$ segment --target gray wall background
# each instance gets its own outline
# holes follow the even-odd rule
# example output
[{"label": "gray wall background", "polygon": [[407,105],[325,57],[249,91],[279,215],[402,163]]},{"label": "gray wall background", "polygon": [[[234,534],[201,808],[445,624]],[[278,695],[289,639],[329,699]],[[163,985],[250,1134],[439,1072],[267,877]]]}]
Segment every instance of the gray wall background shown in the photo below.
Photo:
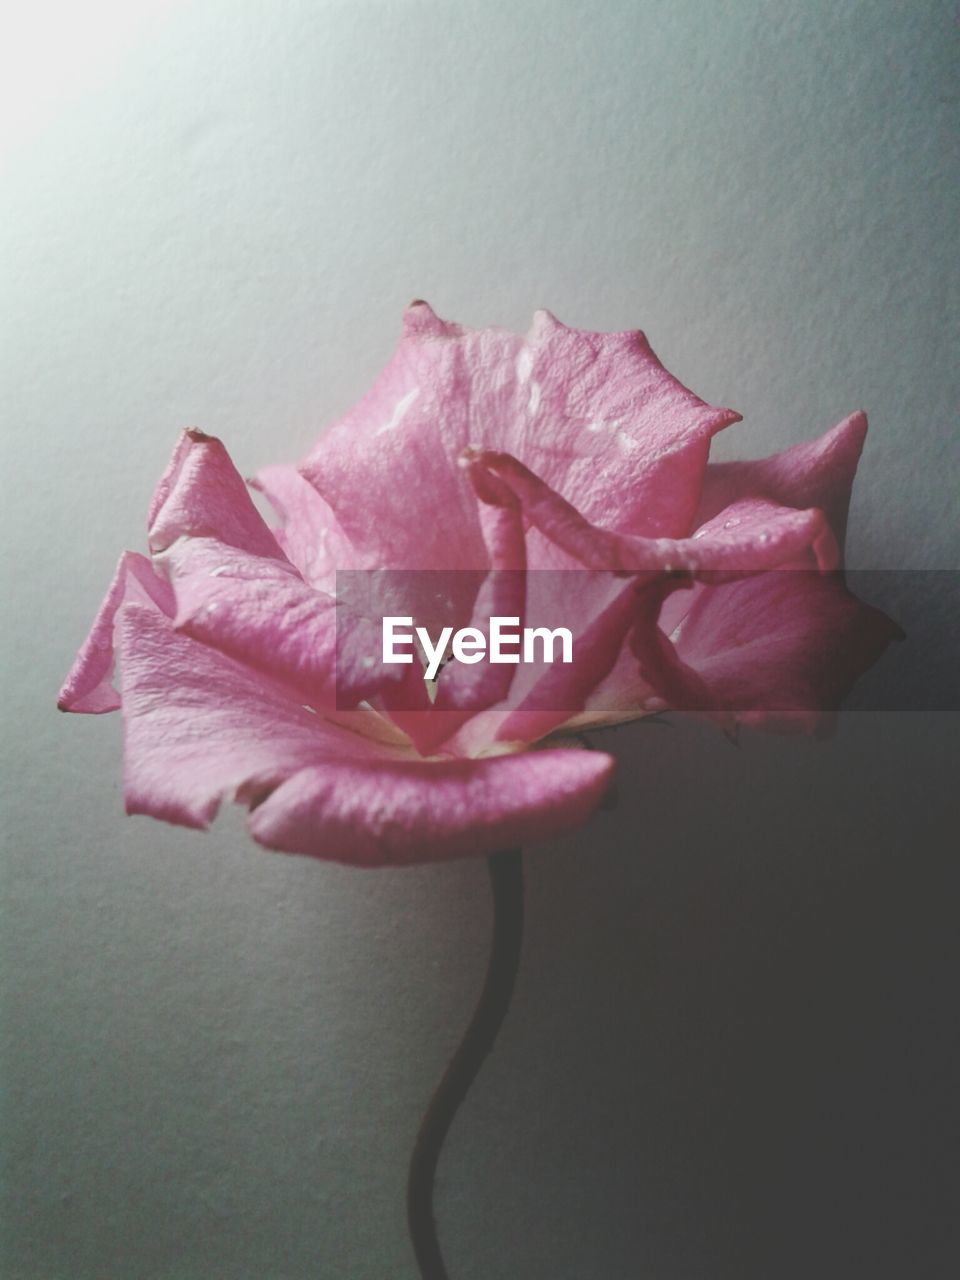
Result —
[{"label": "gray wall background", "polygon": [[[119,721],[57,716],[53,698],[123,546],[142,547],[145,504],[183,424],[221,435],[242,471],[303,454],[321,429],[358,397],[391,351],[403,305],[420,295],[452,319],[524,329],[537,305],[582,328],[643,327],[667,366],[705,397],[746,414],[720,443],[721,456],[768,454],[865,406],[873,423],[851,513],[850,560],[862,568],[957,569],[957,16],[953,4],[649,0],[319,2],[211,0],[132,7],[100,2],[71,15],[63,4],[6,10],[7,105],[0,173],[4,572],[2,1001],[5,1177],[1,1274],[8,1280],[413,1280],[401,1205],[406,1160],[422,1108],[464,1024],[483,973],[489,919],[484,866],[477,863],[368,874],[259,851],[230,811],[206,837],[121,815]],[[957,1267],[956,832],[957,715],[939,712],[934,681],[923,713],[851,712],[832,745],[749,736],[739,752],[696,723],[629,727],[601,737],[620,757],[620,805],[575,835],[528,855],[528,936],[515,1004],[497,1049],[455,1127],[441,1165],[436,1209],[453,1280],[730,1280],[895,1276],[940,1280]],[[914,602],[923,639],[902,669],[953,672],[955,611],[924,588]]]}]

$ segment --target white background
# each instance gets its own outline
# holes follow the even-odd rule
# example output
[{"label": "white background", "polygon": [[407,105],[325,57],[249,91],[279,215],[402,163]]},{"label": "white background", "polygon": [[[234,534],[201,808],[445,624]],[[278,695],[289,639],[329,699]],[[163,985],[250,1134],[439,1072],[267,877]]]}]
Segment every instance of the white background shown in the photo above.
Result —
[{"label": "white background", "polygon": [[[585,329],[644,328],[665,364],[703,397],[745,413],[720,443],[721,456],[768,454],[866,407],[872,427],[853,502],[849,555],[859,567],[957,568],[957,20],[953,4],[647,0],[108,3],[3,5],[0,188],[5,659],[3,1017],[5,1280],[411,1280],[401,1189],[418,1116],[467,1016],[483,968],[489,907],[480,862],[373,874],[261,852],[231,812],[206,836],[122,816],[118,719],[57,716],[53,699],[123,547],[142,547],[145,505],[182,425],[221,435],[242,472],[297,456],[361,394],[392,350],[403,305],[421,295],[448,319],[525,329],[539,305]],[[949,1051],[957,954],[948,852],[955,807],[956,716],[853,713],[833,744],[750,737],[739,752],[697,725],[621,729],[601,740],[619,755],[620,808],[527,860],[529,931],[515,1009],[444,1153],[436,1206],[452,1280],[721,1280],[952,1275],[958,1252],[944,1157],[959,1064]],[[915,661],[955,664],[949,627],[940,648]]]}]

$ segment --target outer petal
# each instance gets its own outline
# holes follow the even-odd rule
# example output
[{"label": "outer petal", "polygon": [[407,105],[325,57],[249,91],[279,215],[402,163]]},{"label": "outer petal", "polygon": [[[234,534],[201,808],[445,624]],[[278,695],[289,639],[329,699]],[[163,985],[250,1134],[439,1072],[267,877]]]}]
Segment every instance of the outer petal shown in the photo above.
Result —
[{"label": "outer petal", "polygon": [[595,333],[566,328],[546,311],[538,312],[526,346],[531,359],[528,377],[520,367],[521,395],[527,398],[528,417],[519,417],[500,443],[489,443],[522,459],[596,525],[649,537],[678,537],[689,530],[712,436],[741,417],[732,410],[711,406],[691,392],[663,367],[642,332]]},{"label": "outer petal", "polygon": [[707,467],[697,523],[701,524],[711,519],[722,509],[745,498],[765,498],[772,502],[795,508],[820,508],[826,515],[839,547],[843,548],[851,490],[867,429],[866,414],[857,411],[817,440],[799,444],[779,454],[757,461],[711,464]]},{"label": "outer petal", "polygon": [[343,708],[373,697],[385,683],[400,679],[399,667],[384,667],[380,661],[382,642],[380,629],[373,620],[351,615],[346,604],[307,585],[290,563],[270,557],[256,556],[210,538],[180,538],[161,558],[171,572],[177,605],[175,627],[186,634],[252,666],[266,676],[291,682],[315,708]]},{"label": "outer petal", "polygon": [[249,824],[255,839],[270,848],[370,866],[407,863],[487,854],[548,839],[583,821],[597,805],[609,784],[614,762],[607,754],[590,751],[551,750],[485,760],[378,764],[345,762],[306,769],[285,783],[252,813]]},{"label": "outer petal", "polygon": [[126,603],[137,602],[151,606],[172,617],[175,608],[173,594],[167,582],[156,574],[149,560],[138,553],[127,550],[121,557],[113,578],[86,640],[77,655],[58,697],[58,706],[62,711],[97,713],[112,711],[120,708],[120,697],[111,682],[114,665],[114,621],[118,610]]},{"label": "outer petal", "polygon": [[[679,384],[661,365],[640,333],[598,334],[567,329],[543,311],[527,339],[497,329],[471,330],[439,321],[423,302],[409,308],[398,350],[367,396],[322,438],[300,469],[334,510],[352,544],[363,551],[403,567],[483,567],[483,546],[467,482],[456,463],[467,445],[508,451],[522,457],[591,520],[627,531],[656,536],[686,533],[696,506],[711,435],[739,416],[705,404]],[[376,522],[366,518],[372,506],[379,513]]]},{"label": "outer petal", "polygon": [[401,759],[412,753],[397,741],[377,740],[367,733],[390,734],[389,726],[372,713],[346,713],[339,724],[307,710],[288,688],[175,631],[167,618],[153,610],[132,603],[121,610],[117,622],[125,735],[125,796],[127,812],[148,814],[181,825],[204,827],[213,819],[223,798],[235,798],[254,804],[287,778],[305,768],[327,761]]},{"label": "outer petal", "polygon": [[547,839],[586,817],[603,795],[614,761],[598,752],[558,751],[479,761],[420,761],[399,743],[366,737],[379,718],[355,713],[346,726],[308,713],[285,688],[172,631],[168,621],[151,609],[130,604],[118,616],[125,728],[125,793],[127,810],[190,826],[207,826],[224,798],[235,797],[254,808],[250,823],[254,836],[269,847],[364,864],[401,863],[485,853],[514,844]]},{"label": "outer petal", "polygon": [[512,364],[523,340],[495,329],[476,334],[438,320],[424,303],[407,309],[402,338],[390,362],[358,405],[326,432],[299,469],[334,511],[352,544],[375,563],[411,569],[485,569],[485,549],[468,480],[457,466],[457,459],[472,437],[472,422],[497,423],[514,412]]},{"label": "outer petal", "polygon": [[660,631],[637,631],[634,642],[643,676],[672,708],[697,711],[722,721],[730,718],[753,727],[812,732],[826,722],[859,677],[902,632],[884,613],[859,601],[845,587],[841,573],[768,572],[715,586],[696,584],[693,604],[670,640]]},{"label": "outer petal", "polygon": [[247,488],[220,440],[191,429],[183,433],[171,461],[154,494],[148,517],[148,538],[151,551],[160,553],[181,537],[211,537],[258,555],[284,558],[276,539],[258,512]]}]

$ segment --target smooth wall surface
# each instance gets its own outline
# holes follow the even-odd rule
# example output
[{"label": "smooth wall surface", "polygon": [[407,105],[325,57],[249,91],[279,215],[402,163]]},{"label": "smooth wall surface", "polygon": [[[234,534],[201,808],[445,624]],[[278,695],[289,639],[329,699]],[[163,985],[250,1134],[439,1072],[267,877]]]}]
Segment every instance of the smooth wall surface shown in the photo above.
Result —
[{"label": "smooth wall surface", "polygon": [[[2,1085],[5,1176],[0,1274],[11,1280],[413,1280],[401,1202],[406,1159],[424,1105],[468,1014],[482,975],[489,918],[484,866],[472,863],[373,874],[261,852],[231,811],[205,836],[122,815],[118,720],[58,716],[54,696],[123,547],[143,547],[145,505],[182,425],[221,435],[242,471],[298,456],[362,392],[390,353],[404,304],[420,295],[448,318],[524,330],[539,305],[579,328],[644,328],[665,364],[702,396],[746,415],[719,443],[720,457],[766,455],[865,407],[873,424],[852,505],[849,559],[860,568],[957,569],[957,16],[952,3],[562,0],[105,3],[6,10],[0,162],[0,412],[4,437]],[[515,1008],[443,1154],[436,1208],[452,1280],[797,1280],[891,1276],[942,1280],[958,1267],[956,981],[956,713],[936,713],[936,689],[924,713],[851,712],[833,744],[748,736],[739,752],[696,723],[629,727],[598,736],[619,757],[620,804],[576,834],[527,856],[529,930]],[[923,640],[913,670],[955,670],[955,612],[920,593]]]}]

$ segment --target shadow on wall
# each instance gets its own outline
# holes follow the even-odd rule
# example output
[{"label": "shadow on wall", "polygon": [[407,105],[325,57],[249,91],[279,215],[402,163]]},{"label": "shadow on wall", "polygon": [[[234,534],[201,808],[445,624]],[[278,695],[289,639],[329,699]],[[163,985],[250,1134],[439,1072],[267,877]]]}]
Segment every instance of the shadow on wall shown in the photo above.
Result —
[{"label": "shadow on wall", "polygon": [[845,704],[848,709],[945,712],[960,711],[960,665],[957,660],[957,620],[960,616],[960,572],[953,570],[850,570],[846,575],[848,586],[861,600],[876,606],[898,622],[905,633],[905,641],[890,646],[882,660],[861,677]]},{"label": "shadow on wall", "polygon": [[[454,1180],[472,1212],[448,1228],[479,1279],[515,1255],[518,1276],[635,1276],[800,1280],[876,1276],[947,1277],[960,1247],[955,1207],[958,1173],[951,1144],[960,1124],[955,986],[960,960],[955,914],[959,879],[954,848],[958,814],[952,764],[959,745],[957,716],[865,712],[846,715],[833,744],[746,735],[741,751],[691,721],[603,735],[618,755],[621,797],[617,812],[595,820],[577,844],[528,856],[529,930],[520,990],[501,1048],[462,1121]],[[489,1204],[490,1182],[501,1187],[502,1202]],[[497,1225],[479,1232],[486,1213]]]}]

